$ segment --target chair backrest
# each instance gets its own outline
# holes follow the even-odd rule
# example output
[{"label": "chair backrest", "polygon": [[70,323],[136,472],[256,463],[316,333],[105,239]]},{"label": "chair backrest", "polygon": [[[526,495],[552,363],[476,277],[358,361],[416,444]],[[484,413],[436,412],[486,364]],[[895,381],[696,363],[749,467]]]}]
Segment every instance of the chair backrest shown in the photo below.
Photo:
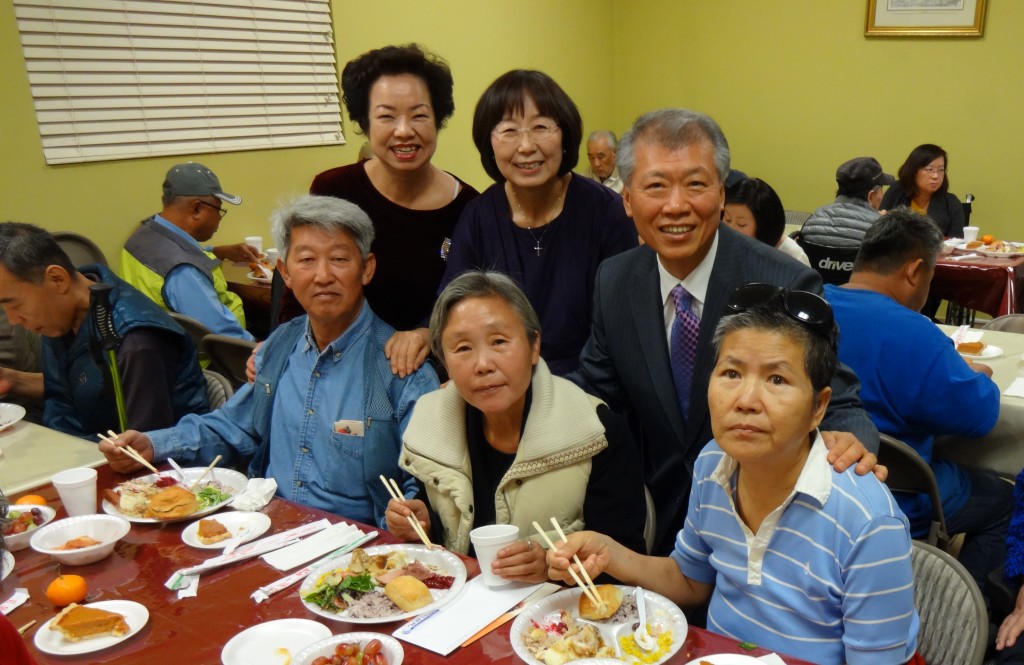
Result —
[{"label": "chair backrest", "polygon": [[968,227],[971,223],[970,220],[972,213],[973,202],[975,198],[973,194],[968,193],[965,198],[965,200],[961,203],[964,215],[964,225]]},{"label": "chair backrest", "polygon": [[221,407],[234,393],[234,388],[227,378],[217,372],[209,370],[202,370],[207,381],[208,389],[207,395],[210,409],[214,410]]},{"label": "chair backrest", "polygon": [[914,582],[914,598],[920,621],[917,650],[929,665],[982,665],[985,653],[989,629],[988,616],[983,596],[973,578],[955,558],[942,550],[914,540],[911,554]]},{"label": "chair backrest", "polygon": [[199,349],[203,339],[212,332],[207,326],[192,318],[169,310],[169,315],[177,322],[181,325]]},{"label": "chair backrest", "polygon": [[652,553],[654,543],[656,534],[656,515],[655,506],[652,496],[645,485],[646,516],[643,534],[648,555]]},{"label": "chair backrest", "polygon": [[1024,333],[1024,314],[1008,314],[993,319],[985,324],[983,328],[987,330],[1003,331],[1020,333]]},{"label": "chair backrest", "polygon": [[254,342],[244,340],[233,337],[215,334],[210,334],[203,338],[200,347],[210,360],[214,370],[225,376],[236,389],[246,383],[247,379],[245,370],[247,361],[256,345]]},{"label": "chair backrest", "polygon": [[105,266],[109,265],[104,254],[94,242],[82,235],[72,232],[56,232],[51,235],[57,243],[69,257],[74,266],[79,266],[98,263]]},{"label": "chair backrest", "polygon": [[824,283],[840,285],[848,282],[852,274],[854,260],[857,253],[857,248],[842,248],[826,246],[811,242],[802,237],[796,240],[808,257],[810,264],[821,276]]},{"label": "chair backrest", "polygon": [[927,542],[944,550],[948,548],[950,539],[946,526],[938,485],[932,469],[912,447],[884,433],[880,433],[880,447],[877,461],[888,468],[888,475],[885,482],[892,493],[924,493],[928,494],[932,507],[933,518],[930,527]]}]

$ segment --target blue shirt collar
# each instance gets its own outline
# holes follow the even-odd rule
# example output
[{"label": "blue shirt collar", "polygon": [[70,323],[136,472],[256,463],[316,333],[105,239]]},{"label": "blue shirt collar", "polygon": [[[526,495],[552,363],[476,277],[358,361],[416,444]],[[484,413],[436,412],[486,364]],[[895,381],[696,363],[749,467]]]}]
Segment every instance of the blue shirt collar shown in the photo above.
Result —
[{"label": "blue shirt collar", "polygon": [[159,214],[155,214],[152,219],[157,223],[186,239],[197,247],[202,248],[199,242],[182,229],[163,217]]},{"label": "blue shirt collar", "polygon": [[372,312],[364,297],[357,317],[345,331],[325,347],[323,351],[319,352],[310,323],[307,318],[305,337],[305,351],[312,351],[322,356],[326,354],[332,354],[336,362],[341,356],[355,341],[368,332],[372,316]]}]

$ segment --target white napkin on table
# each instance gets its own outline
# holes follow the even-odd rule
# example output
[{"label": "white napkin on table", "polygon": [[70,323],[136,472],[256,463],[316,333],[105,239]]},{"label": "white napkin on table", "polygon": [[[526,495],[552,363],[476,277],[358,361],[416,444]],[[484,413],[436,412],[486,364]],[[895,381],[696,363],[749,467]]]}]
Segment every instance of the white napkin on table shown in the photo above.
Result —
[{"label": "white napkin on table", "polygon": [[773,653],[757,658],[757,660],[761,661],[770,665],[786,665],[784,661],[775,653]]},{"label": "white napkin on table", "polygon": [[272,478],[250,478],[245,490],[234,498],[231,504],[237,511],[256,511],[267,505],[273,497],[277,488],[277,482]]},{"label": "white napkin on table", "polygon": [[1024,397],[1024,378],[1016,378],[1007,388],[1003,393],[1005,396]]},{"label": "white napkin on table", "polygon": [[262,559],[275,568],[282,571],[289,570],[346,545],[360,538],[365,534],[356,527],[342,521],[318,533],[290,546],[262,555]]}]

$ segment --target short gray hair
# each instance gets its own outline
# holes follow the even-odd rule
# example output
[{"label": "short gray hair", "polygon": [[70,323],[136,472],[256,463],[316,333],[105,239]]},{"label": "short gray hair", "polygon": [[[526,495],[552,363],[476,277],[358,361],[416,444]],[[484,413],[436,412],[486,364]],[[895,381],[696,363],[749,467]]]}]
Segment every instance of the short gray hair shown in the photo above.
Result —
[{"label": "short gray hair", "polygon": [[429,333],[431,351],[437,359],[444,363],[442,336],[448,324],[451,310],[461,301],[471,298],[498,297],[512,308],[526,329],[528,341],[533,344],[540,335],[540,326],[539,317],[525,294],[515,281],[503,273],[491,271],[472,271],[463,273],[450,282],[444,289],[436,301],[430,318]]},{"label": "short gray hair", "polygon": [[622,180],[628,188],[635,166],[635,144],[641,141],[649,141],[673,150],[685,147],[703,140],[709,140],[714,146],[714,159],[720,182],[724,184],[730,169],[730,149],[724,134],[716,122],[705,114],[682,108],[666,108],[647,113],[639,117],[631,128],[623,137],[619,145],[616,163]]},{"label": "short gray hair", "polygon": [[595,130],[588,135],[587,142],[588,144],[593,141],[599,138],[604,138],[607,142],[610,149],[617,150],[618,144],[618,140],[614,132],[607,130]]},{"label": "short gray hair", "polygon": [[312,226],[331,234],[341,231],[347,232],[352,238],[359,250],[364,262],[369,255],[374,237],[374,227],[368,215],[357,205],[343,199],[329,196],[305,195],[275,210],[271,215],[271,229],[276,245],[283,258],[287,257],[293,229],[305,226]]}]

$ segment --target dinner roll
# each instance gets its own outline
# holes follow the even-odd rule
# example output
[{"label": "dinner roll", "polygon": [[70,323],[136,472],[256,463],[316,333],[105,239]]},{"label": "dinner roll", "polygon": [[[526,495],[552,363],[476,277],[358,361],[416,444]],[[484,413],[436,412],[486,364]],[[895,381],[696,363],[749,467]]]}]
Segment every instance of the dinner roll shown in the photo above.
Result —
[{"label": "dinner roll", "polygon": [[600,598],[604,601],[604,606],[595,605],[585,593],[581,593],[579,598],[578,611],[581,618],[589,620],[601,620],[609,618],[618,610],[624,598],[624,592],[616,586],[609,584],[596,586]]},{"label": "dinner roll", "polygon": [[404,575],[396,578],[388,583],[385,587],[385,595],[404,612],[410,612],[434,602],[429,590],[423,582],[409,575]]}]

